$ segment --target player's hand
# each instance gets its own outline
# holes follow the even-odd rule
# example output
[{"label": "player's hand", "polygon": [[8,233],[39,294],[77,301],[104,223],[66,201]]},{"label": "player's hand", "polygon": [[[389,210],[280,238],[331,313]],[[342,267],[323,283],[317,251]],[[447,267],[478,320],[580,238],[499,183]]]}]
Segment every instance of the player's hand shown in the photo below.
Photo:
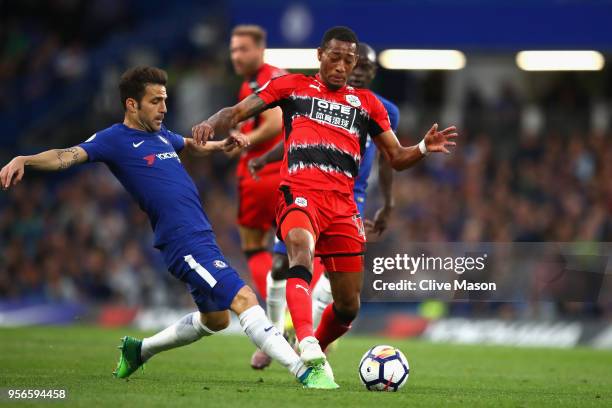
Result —
[{"label": "player's hand", "polygon": [[205,145],[207,141],[214,137],[214,129],[211,124],[206,121],[202,121],[202,122],[192,127],[192,137],[196,144],[201,145]]},{"label": "player's hand", "polygon": [[424,138],[425,144],[428,152],[442,152],[448,154],[451,152],[446,148],[457,144],[452,140],[457,137],[456,127],[454,126],[449,127],[441,131],[438,131],[438,125],[436,122],[432,127],[427,133]]},{"label": "player's hand", "polygon": [[224,152],[229,153],[237,149],[241,149],[247,147],[250,143],[247,137],[243,134],[239,132],[231,131],[229,137],[223,140],[223,144],[222,149],[223,147]]},{"label": "player's hand", "polygon": [[248,165],[248,169],[253,179],[257,180],[258,178],[257,173],[266,165],[265,160],[263,156],[260,156],[249,160]]},{"label": "player's hand", "polygon": [[230,139],[233,143],[235,148],[246,148],[250,145],[250,141],[248,137],[244,134],[237,130],[230,130],[228,139]]},{"label": "player's hand", "polygon": [[377,211],[375,215],[374,220],[365,220],[366,233],[374,233],[379,236],[386,230],[388,226],[388,222],[392,209],[391,207],[384,206]]},{"label": "player's hand", "polygon": [[0,183],[5,191],[12,185],[16,185],[23,177],[25,169],[25,158],[21,156],[17,156],[1,169],[0,174]]}]

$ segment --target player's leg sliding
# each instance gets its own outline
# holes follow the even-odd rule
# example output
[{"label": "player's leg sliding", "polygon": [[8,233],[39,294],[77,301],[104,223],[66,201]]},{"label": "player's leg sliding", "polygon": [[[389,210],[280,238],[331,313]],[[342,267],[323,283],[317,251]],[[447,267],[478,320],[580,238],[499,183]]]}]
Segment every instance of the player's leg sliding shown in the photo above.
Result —
[{"label": "player's leg sliding", "polygon": [[[161,352],[190,344],[200,339],[205,336],[210,336],[216,332],[212,330],[206,325],[202,323],[202,316],[200,312],[193,312],[185,316],[167,328],[150,337],[140,340],[126,335],[122,340],[120,359],[114,374],[115,378],[127,378],[153,356]],[[218,331],[225,328],[230,321],[225,317],[226,323],[211,322]],[[220,312],[226,314],[228,312]]]},{"label": "player's leg sliding", "polygon": [[230,308],[238,315],[241,326],[246,334],[257,347],[289,370],[306,388],[329,389],[339,388],[337,384],[327,375],[321,366],[311,367],[301,360],[275,326],[271,324],[264,311],[259,305],[253,292],[245,285],[236,296]]},{"label": "player's leg sliding", "polygon": [[[210,336],[218,330],[211,330],[206,324],[202,323],[202,317],[200,312],[194,312],[187,315],[169,327],[151,337],[143,339],[142,344],[142,358],[144,363],[154,355],[160,352],[190,344],[200,339],[205,336]],[[216,329],[222,329],[226,327],[230,320],[226,318],[227,323]]]}]

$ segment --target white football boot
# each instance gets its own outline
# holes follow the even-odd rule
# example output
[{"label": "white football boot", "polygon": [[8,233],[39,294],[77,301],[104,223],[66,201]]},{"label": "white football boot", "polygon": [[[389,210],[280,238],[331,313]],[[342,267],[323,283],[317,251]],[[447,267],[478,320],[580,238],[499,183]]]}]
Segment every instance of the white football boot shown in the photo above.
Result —
[{"label": "white football boot", "polygon": [[304,364],[310,367],[320,367],[324,366],[327,362],[325,353],[322,350],[317,339],[312,336],[303,338],[298,347],[300,356],[300,357]]}]

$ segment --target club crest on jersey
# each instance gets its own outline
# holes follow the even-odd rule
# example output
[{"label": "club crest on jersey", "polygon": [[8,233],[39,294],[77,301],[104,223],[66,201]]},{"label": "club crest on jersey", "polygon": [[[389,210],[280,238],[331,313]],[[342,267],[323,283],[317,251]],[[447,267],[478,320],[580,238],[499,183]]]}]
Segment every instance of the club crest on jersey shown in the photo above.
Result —
[{"label": "club crest on jersey", "polygon": [[218,269],[223,269],[228,267],[228,266],[224,261],[220,260],[215,260],[213,263],[214,266]]},{"label": "club crest on jersey", "polygon": [[306,198],[302,197],[297,197],[294,201],[295,204],[300,207],[306,207],[308,204],[308,202]]},{"label": "club crest on jersey", "polygon": [[346,101],[352,106],[355,107],[359,107],[361,106],[361,102],[359,98],[356,95],[348,94],[345,97]]},{"label": "club crest on jersey", "polygon": [[162,142],[168,145],[169,143],[167,139],[160,135],[158,135],[158,136]]}]

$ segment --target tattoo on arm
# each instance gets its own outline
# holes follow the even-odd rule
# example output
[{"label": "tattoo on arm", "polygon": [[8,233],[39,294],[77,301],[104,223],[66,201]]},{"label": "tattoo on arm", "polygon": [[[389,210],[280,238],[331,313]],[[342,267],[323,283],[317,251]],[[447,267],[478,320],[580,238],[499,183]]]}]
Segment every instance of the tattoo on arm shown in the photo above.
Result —
[{"label": "tattoo on arm", "polygon": [[68,168],[72,166],[77,163],[79,158],[79,154],[78,150],[74,147],[70,148],[62,149],[55,149],[57,157],[59,161],[59,169],[63,170]]}]

